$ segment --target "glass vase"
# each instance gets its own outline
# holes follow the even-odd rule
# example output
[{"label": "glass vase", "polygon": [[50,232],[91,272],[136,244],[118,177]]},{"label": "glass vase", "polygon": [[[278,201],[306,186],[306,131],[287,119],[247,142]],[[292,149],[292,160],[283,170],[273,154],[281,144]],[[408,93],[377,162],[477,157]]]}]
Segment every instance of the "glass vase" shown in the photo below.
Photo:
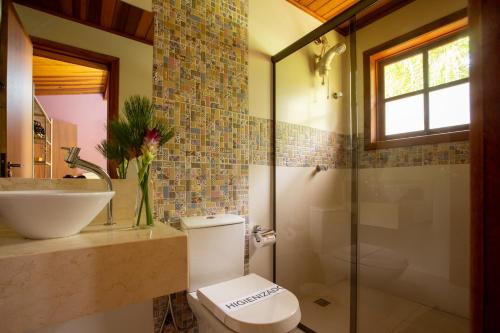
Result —
[{"label": "glass vase", "polygon": [[[139,176],[138,183],[138,188],[136,200],[136,213],[134,227],[151,227],[154,225],[150,195],[150,166],[148,166],[146,171],[141,179]],[[145,223],[142,221],[145,220]]]}]

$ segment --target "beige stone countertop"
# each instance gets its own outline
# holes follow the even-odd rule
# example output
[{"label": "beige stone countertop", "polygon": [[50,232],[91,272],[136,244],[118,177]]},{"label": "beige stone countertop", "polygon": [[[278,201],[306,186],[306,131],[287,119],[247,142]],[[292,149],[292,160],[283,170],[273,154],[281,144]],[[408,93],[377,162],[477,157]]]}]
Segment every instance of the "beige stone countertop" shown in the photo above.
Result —
[{"label": "beige stone countertop", "polygon": [[0,333],[27,332],[43,327],[88,315],[98,313],[187,289],[188,280],[187,255],[187,237],[185,233],[162,223],[156,223],[153,228],[134,229],[123,226],[132,225],[126,221],[117,221],[117,226],[92,225],[85,228],[80,234],[68,237],[43,240],[32,240],[26,239],[4,226],[0,226]]},{"label": "beige stone countertop", "polygon": [[132,225],[133,221],[118,220],[113,226],[97,225],[90,225],[83,229],[79,234],[67,237],[38,240],[34,240],[25,238],[6,226],[0,224],[0,260],[5,258],[54,252],[113,245],[127,243],[161,239],[175,237],[186,237],[184,232],[169,226],[163,223],[155,223],[154,227],[147,227],[139,228],[125,227],[125,225]]}]

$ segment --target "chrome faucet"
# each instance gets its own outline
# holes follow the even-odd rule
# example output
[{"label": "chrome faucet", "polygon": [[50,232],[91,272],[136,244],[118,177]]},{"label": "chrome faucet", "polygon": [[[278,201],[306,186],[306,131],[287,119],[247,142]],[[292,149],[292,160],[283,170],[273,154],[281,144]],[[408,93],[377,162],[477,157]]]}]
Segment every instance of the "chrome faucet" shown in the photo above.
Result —
[{"label": "chrome faucet", "polygon": [[[113,191],[112,183],[111,179],[107,172],[97,165],[87,161],[80,159],[79,154],[81,148],[77,147],[60,147],[68,151],[68,154],[64,160],[68,164],[70,168],[75,168],[77,167],[94,173],[98,175],[101,179],[105,180],[107,185],[108,191]],[[112,208],[112,198],[107,205],[107,221],[104,225],[113,225]]]}]

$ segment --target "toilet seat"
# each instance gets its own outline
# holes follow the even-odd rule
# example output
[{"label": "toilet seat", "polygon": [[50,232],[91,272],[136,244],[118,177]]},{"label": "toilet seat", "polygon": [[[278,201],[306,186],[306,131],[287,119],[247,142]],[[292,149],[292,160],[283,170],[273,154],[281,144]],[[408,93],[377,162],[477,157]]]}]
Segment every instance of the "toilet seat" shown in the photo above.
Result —
[{"label": "toilet seat", "polygon": [[[227,327],[235,332],[246,333],[262,332],[269,333],[281,333],[290,332],[299,324],[301,316],[299,303],[294,294],[255,274],[250,274],[238,278],[198,289],[196,293],[201,304],[213,315]],[[249,295],[258,295],[251,299]],[[229,303],[229,307],[223,307]]]}]

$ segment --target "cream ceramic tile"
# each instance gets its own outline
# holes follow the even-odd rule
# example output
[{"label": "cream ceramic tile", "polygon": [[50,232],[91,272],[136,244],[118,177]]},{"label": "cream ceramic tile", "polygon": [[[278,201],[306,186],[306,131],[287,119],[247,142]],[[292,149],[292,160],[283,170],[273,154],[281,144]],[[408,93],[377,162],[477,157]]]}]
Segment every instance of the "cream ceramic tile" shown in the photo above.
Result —
[{"label": "cream ceramic tile", "polygon": [[[389,294],[373,288],[360,286],[358,290],[358,329],[360,333],[415,333],[419,332],[434,333],[467,333],[469,321],[465,318],[434,309],[406,299]],[[348,333],[350,308],[349,281],[345,280],[333,285],[318,285],[314,288],[302,288],[305,292],[298,294],[302,313],[302,323],[316,332],[321,333]],[[319,297],[331,303],[323,308],[314,303]]]},{"label": "cream ceramic tile", "polygon": [[469,320],[440,311],[427,308],[425,310],[418,313],[400,324],[394,331],[394,333],[417,333],[421,332],[432,333],[469,333]]},{"label": "cream ceramic tile", "polygon": [[372,288],[360,287],[359,292],[358,308],[359,310],[358,317],[359,333],[385,333],[389,332],[398,333],[415,333],[419,332],[434,333],[465,333],[469,332],[468,327],[469,321],[462,317],[454,315],[399,297]]},{"label": "cream ceramic tile", "polygon": [[[433,307],[438,307],[444,311],[466,317],[469,313],[469,246],[470,212],[469,187],[470,167],[466,163],[458,165],[431,165],[419,167],[399,167],[360,169],[359,175],[359,206],[361,210],[358,238],[360,244],[370,244],[395,253],[401,258],[408,261],[408,267],[398,279],[380,287],[385,291]],[[372,278],[361,275],[359,281],[364,284],[373,283]],[[367,205],[376,207],[367,211]]]},{"label": "cream ceramic tile", "polygon": [[[254,225],[260,225],[266,228],[272,228],[272,213],[271,204],[272,206],[271,179],[272,171],[270,166],[256,165],[250,165],[249,170],[249,228],[252,229]],[[250,272],[258,274],[267,279],[272,280],[272,246],[264,247],[256,250],[250,238],[249,250]]]}]

